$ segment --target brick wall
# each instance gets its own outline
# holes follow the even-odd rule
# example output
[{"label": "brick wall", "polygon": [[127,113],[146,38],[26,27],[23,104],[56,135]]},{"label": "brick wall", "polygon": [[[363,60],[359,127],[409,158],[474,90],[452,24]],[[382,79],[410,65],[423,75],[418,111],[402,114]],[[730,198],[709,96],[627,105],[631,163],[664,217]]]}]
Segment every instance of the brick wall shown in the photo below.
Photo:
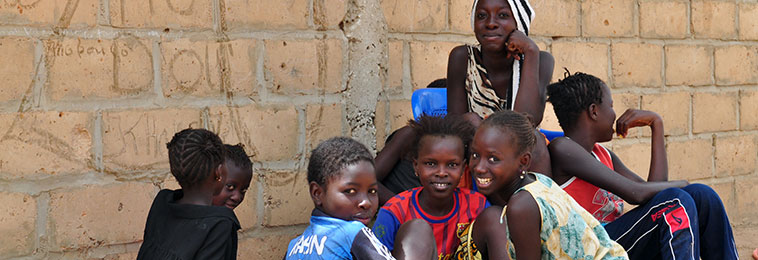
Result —
[{"label": "brick wall", "polygon": [[[128,1],[124,0],[0,0],[0,83],[0,144],[0,258],[40,259],[133,259],[139,247],[147,210],[158,189],[179,187],[168,171],[165,144],[176,131],[190,126],[210,128],[229,143],[243,142],[254,157],[256,174],[245,201],[236,212],[242,224],[239,255],[243,259],[280,259],[288,240],[303,230],[311,207],[304,174],[308,151],[321,140],[336,135],[353,135],[372,147],[381,148],[385,137],[410,117],[410,93],[437,78],[445,77],[447,54],[454,45],[475,42],[469,24],[470,0],[193,0]],[[613,88],[617,114],[629,107],[656,110],[665,118],[671,177],[709,184],[721,194],[733,223],[741,255],[758,246],[758,204],[752,198],[758,195],[758,117],[750,114],[758,109],[758,4],[746,1],[616,0],[532,0],[538,15],[533,26],[533,40],[556,57],[554,80],[562,76],[562,68],[596,74]],[[649,131],[637,130],[629,137],[609,145],[634,171],[646,174]],[[543,127],[559,129],[549,104]]]}]

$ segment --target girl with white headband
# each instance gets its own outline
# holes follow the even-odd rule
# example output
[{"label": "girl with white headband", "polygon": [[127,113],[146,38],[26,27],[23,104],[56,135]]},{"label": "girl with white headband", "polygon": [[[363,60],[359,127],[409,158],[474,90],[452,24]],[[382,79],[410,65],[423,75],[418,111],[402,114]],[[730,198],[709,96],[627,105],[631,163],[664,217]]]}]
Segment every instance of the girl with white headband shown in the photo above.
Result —
[{"label": "girl with white headband", "polygon": [[[530,25],[534,17],[534,11],[527,0],[475,0],[471,14],[471,23],[479,45],[461,45],[452,50],[449,57],[447,76],[448,114],[464,114],[475,125],[488,116],[499,110],[513,110],[527,114],[536,128],[542,120],[545,104],[546,87],[550,82],[554,65],[554,59],[550,53],[539,50],[538,46],[528,36]],[[542,173],[550,176],[550,162],[544,138],[540,139],[533,152],[536,161],[529,170]]]}]

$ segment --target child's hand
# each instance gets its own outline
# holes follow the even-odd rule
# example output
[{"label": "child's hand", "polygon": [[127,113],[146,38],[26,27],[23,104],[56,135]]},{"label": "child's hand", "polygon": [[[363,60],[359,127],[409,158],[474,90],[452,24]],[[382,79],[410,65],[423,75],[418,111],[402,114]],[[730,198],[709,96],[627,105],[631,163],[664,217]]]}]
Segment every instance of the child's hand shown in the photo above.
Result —
[{"label": "child's hand", "polygon": [[508,58],[512,57],[516,60],[521,60],[525,54],[529,53],[532,54],[539,54],[539,49],[535,43],[523,32],[518,30],[514,30],[509,36],[506,42],[507,56]]},{"label": "child's hand", "polygon": [[645,126],[649,126],[653,127],[657,124],[663,123],[661,117],[656,113],[651,111],[634,109],[627,109],[616,121],[616,131],[617,135],[624,137],[627,135],[629,129],[636,127]]}]

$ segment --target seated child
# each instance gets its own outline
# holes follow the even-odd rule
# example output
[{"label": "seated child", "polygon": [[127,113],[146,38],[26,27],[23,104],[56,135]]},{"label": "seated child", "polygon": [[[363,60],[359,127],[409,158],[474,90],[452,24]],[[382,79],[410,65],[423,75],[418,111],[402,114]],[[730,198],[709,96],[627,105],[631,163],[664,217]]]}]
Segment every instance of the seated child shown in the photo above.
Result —
[{"label": "seated child", "polygon": [[[447,84],[448,114],[463,115],[476,126],[484,118],[500,110],[512,110],[527,113],[535,127],[541,123],[545,106],[545,88],[549,83],[553,74],[554,60],[551,54],[540,50],[536,43],[528,37],[530,28],[535,12],[527,0],[475,0],[471,12],[471,24],[478,44],[457,46],[450,52],[447,70]],[[539,138],[532,155],[536,159],[529,170],[537,171],[549,176],[550,172],[549,154],[544,140]]]},{"label": "seated child", "polygon": [[185,129],[175,134],[167,146],[171,173],[183,189],[177,190],[162,189],[155,198],[148,215],[144,235],[144,241],[140,248],[137,259],[236,259],[237,247],[237,230],[241,227],[235,215],[229,208],[212,206],[213,196],[220,193],[224,185],[226,177],[226,169],[223,164],[225,156],[225,148],[217,135],[205,129]]},{"label": "seated child", "polygon": [[285,258],[298,260],[311,259],[394,259],[387,248],[383,246],[366,226],[374,216],[378,207],[377,184],[372,156],[364,146],[355,140],[345,137],[335,137],[322,142],[313,151],[310,157],[307,173],[311,197],[315,205],[309,225],[303,234],[292,240],[289,244]]},{"label": "seated child", "polygon": [[626,253],[620,245],[609,239],[608,235],[599,222],[578,204],[555,183],[550,178],[538,173],[526,172],[532,159],[531,152],[536,140],[531,124],[525,115],[514,111],[504,110],[499,111],[487,118],[477,130],[471,146],[470,168],[477,181],[479,188],[495,206],[489,208],[479,216],[469,229],[461,232],[462,245],[457,253],[458,259],[507,259],[506,250],[511,259],[627,259]]},{"label": "seated child", "polygon": [[222,190],[218,195],[214,196],[213,203],[214,206],[225,206],[233,210],[241,204],[250,185],[253,173],[252,162],[244,150],[242,144],[232,145],[225,144],[226,158],[224,162],[224,165],[227,171],[227,177]]},{"label": "seated child", "polygon": [[[634,109],[629,109],[617,119],[613,107],[613,100],[608,86],[596,77],[583,73],[567,74],[566,78],[548,86],[548,95],[566,137],[552,140],[549,147],[552,159],[554,180],[581,205],[602,222],[610,237],[622,245],[633,259],[700,259],[738,259],[729,221],[720,198],[710,187],[700,184],[688,185],[687,181],[668,181],[668,174],[662,117],[654,112]],[[630,128],[648,126],[652,129],[651,161],[647,182],[628,169],[615,154],[598,144],[612,140],[616,121],[616,135],[625,136]],[[623,200],[639,206],[623,214]]]},{"label": "seated child", "polygon": [[459,243],[455,232],[469,224],[488,204],[484,196],[464,188],[456,188],[464,171],[467,156],[466,147],[473,135],[473,127],[464,120],[454,116],[441,117],[421,116],[418,121],[411,120],[408,124],[416,137],[412,144],[411,153],[414,169],[420,180],[422,186],[400,193],[388,201],[379,211],[373,229],[380,241],[391,250],[395,248],[395,242],[398,238],[398,229],[406,222],[415,219],[423,219],[432,227],[436,244],[438,259],[451,259]]}]

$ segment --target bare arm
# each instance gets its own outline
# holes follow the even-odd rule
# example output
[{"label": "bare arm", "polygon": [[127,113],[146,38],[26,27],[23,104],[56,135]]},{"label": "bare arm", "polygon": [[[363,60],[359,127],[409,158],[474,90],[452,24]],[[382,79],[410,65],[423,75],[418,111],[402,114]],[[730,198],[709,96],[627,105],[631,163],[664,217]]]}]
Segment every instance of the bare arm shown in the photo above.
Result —
[{"label": "bare arm", "polygon": [[537,45],[527,36],[521,31],[516,30],[509,36],[508,43],[508,48],[509,54],[514,53],[513,58],[520,59],[517,54],[523,54],[524,58],[521,70],[519,90],[515,100],[513,110],[526,113],[530,115],[533,121],[534,126],[538,126],[541,123],[544,112],[546,96],[546,87],[550,82],[552,76],[554,65],[554,60],[551,54],[546,52],[540,51]]},{"label": "bare arm", "polygon": [[[664,182],[639,182],[626,177],[619,173],[615,172],[598,161],[578,144],[571,140],[566,138],[557,138],[548,145],[551,156],[551,160],[553,167],[553,172],[560,171],[562,175],[575,176],[596,186],[616,194],[629,203],[637,205],[645,202],[662,190],[672,187],[683,187],[687,185],[686,181]],[[615,157],[614,164],[621,162]],[[627,169],[628,173],[633,173]]]},{"label": "bare arm", "polygon": [[[647,181],[651,182],[660,181],[668,181],[668,176],[667,157],[665,147],[663,120],[657,113],[651,111],[632,109],[628,109],[617,119],[616,130],[618,135],[626,136],[630,128],[645,126],[650,126],[652,133],[651,159]],[[616,171],[624,175],[632,174],[637,175],[633,173],[618,159],[614,157],[614,167]]]},{"label": "bare arm", "polygon": [[485,259],[510,259],[507,252],[507,227],[505,223],[500,223],[499,219],[502,211],[502,207],[493,205],[484,210],[476,219],[474,224],[472,238],[479,251]]},{"label": "bare arm", "polygon": [[404,126],[396,131],[393,137],[377,155],[375,159],[375,167],[377,179],[380,183],[378,188],[380,204],[382,204],[397,194],[395,194],[381,184],[381,181],[385,179],[389,173],[410,147],[415,134],[410,127]]},{"label": "bare arm", "polygon": [[508,222],[508,226],[513,243],[517,259],[541,259],[541,250],[540,229],[541,221],[539,208],[534,198],[528,192],[522,191],[516,193],[510,198],[506,212]]},{"label": "bare arm", "polygon": [[461,115],[468,112],[468,103],[465,88],[465,83],[467,71],[468,51],[466,46],[462,45],[454,48],[450,53],[447,70],[447,96],[448,114]]}]

